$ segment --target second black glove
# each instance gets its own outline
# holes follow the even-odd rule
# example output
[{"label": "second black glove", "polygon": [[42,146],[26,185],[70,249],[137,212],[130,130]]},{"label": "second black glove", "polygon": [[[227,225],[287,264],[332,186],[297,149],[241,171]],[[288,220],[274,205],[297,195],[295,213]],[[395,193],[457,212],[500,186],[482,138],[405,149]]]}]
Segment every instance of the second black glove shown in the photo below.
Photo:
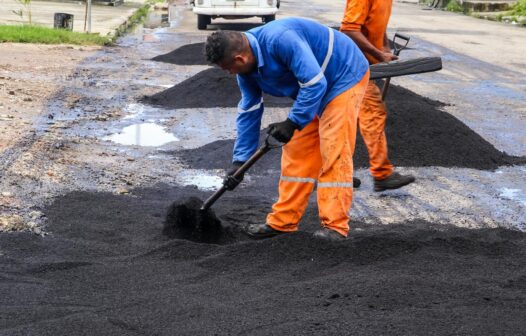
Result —
[{"label": "second black glove", "polygon": [[300,129],[298,125],[289,119],[284,120],[286,121],[270,124],[269,129],[267,133],[269,134],[277,140],[283,143],[288,143],[291,139],[296,129]]},{"label": "second black glove", "polygon": [[236,161],[234,162],[233,162],[232,166],[227,172],[226,176],[223,181],[223,185],[225,186],[227,190],[232,190],[236,188],[243,179],[244,178],[244,174],[237,178],[233,176],[238,169],[244,164],[244,162]]}]

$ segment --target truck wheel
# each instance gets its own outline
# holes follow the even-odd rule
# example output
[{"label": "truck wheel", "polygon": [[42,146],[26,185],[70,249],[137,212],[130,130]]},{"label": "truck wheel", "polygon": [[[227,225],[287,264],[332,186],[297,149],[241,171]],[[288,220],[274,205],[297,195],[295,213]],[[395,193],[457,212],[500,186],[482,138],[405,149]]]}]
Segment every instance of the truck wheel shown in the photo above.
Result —
[{"label": "truck wheel", "polygon": [[268,16],[263,16],[262,20],[265,24],[275,20],[275,15],[266,15]]},{"label": "truck wheel", "polygon": [[198,14],[197,17],[197,28],[200,30],[204,30],[208,27],[206,26],[211,23],[211,17],[208,15],[204,15]]}]

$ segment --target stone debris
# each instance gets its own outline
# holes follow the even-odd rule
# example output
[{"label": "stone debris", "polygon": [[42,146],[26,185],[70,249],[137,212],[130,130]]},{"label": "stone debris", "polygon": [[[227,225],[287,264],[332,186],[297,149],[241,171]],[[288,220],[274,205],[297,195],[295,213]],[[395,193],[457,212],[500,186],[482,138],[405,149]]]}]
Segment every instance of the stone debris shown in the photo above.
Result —
[{"label": "stone debris", "polygon": [[117,194],[122,194],[120,195],[128,194],[131,192],[128,189],[124,188],[118,188],[116,191]]},{"label": "stone debris", "polygon": [[5,231],[21,231],[27,228],[22,217],[18,215],[13,215],[9,216],[0,216],[0,232]]}]

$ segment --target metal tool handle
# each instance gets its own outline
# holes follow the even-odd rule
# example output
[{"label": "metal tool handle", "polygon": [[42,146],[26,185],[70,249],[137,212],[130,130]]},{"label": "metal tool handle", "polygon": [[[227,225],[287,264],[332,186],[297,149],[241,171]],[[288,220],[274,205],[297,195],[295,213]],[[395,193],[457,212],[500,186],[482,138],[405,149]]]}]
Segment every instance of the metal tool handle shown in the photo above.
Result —
[{"label": "metal tool handle", "polygon": [[[408,43],[409,43],[410,37],[402,34],[399,34],[398,32],[394,34],[393,42],[393,46],[394,52],[392,53],[396,56],[399,56],[400,52],[407,47]],[[387,78],[384,85],[382,89],[382,101],[386,101],[385,100],[390,83],[391,77]],[[399,49],[396,42],[397,38],[404,40],[405,40],[405,44],[401,45],[401,46]]]},{"label": "metal tool handle", "polygon": [[[399,33],[395,33],[393,40],[394,54],[394,55],[399,56],[400,52],[407,47],[408,43],[409,43],[410,37]],[[397,38],[400,39],[404,40],[405,42],[402,46],[402,43],[400,48],[399,49],[396,42]]]},{"label": "metal tool handle", "polygon": [[[267,135],[264,143],[244,164],[240,166],[232,176],[233,178],[238,179],[243,176],[246,171],[250,168],[266,153],[272,149],[280,147],[285,144],[280,144],[270,142],[271,135]],[[208,209],[228,190],[224,185],[219,189],[211,196],[205,201],[200,209],[203,211]]]}]

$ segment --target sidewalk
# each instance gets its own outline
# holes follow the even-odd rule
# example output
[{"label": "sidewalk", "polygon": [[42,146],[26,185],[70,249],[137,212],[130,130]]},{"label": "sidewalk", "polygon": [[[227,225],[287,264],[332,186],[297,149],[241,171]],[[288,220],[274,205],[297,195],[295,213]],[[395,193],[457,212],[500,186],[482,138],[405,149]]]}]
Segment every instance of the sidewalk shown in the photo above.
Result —
[{"label": "sidewalk", "polygon": [[[124,4],[118,6],[92,5],[92,18],[91,33],[98,33],[104,36],[112,33],[121,25],[139,8],[145,4],[146,0],[136,0],[130,1],[124,0]],[[32,23],[48,27],[53,27],[54,13],[66,13],[74,15],[74,19],[73,30],[77,32],[84,32],[85,5],[84,1],[76,3],[55,2],[45,1],[36,1],[31,1]],[[18,24],[27,23],[27,17],[24,12],[24,19],[21,18],[12,12],[23,8],[22,5],[14,0],[0,0],[0,24],[7,24],[11,25]]]}]

